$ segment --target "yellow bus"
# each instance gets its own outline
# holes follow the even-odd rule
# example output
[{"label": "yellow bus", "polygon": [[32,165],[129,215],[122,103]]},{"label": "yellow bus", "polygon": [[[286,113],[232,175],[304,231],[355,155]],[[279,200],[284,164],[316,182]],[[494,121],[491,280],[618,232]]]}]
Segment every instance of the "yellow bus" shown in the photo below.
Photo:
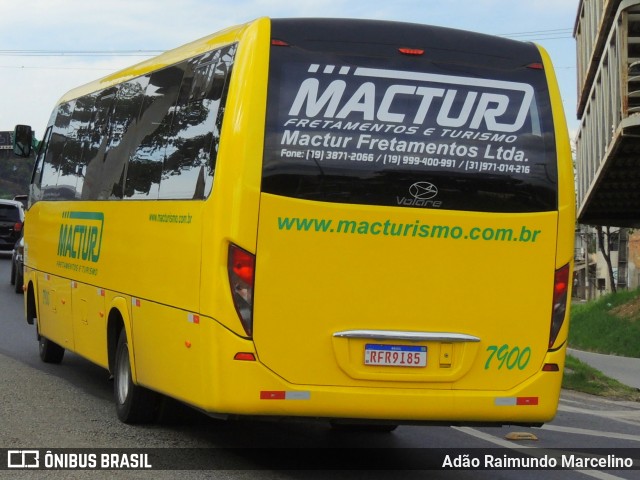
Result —
[{"label": "yellow bus", "polygon": [[[567,338],[574,235],[574,191],[571,156],[561,100],[548,54],[538,46],[470,32],[406,23],[337,19],[260,19],[214,34],[69,92],[57,103],[37,153],[25,226],[25,306],[27,321],[37,327],[41,359],[56,364],[69,349],[111,372],[118,417],[128,423],[153,421],[160,398],[171,397],[213,415],[306,417],[387,427],[408,423],[538,425],[555,417],[559,397]],[[19,129],[24,154],[32,141]]]}]

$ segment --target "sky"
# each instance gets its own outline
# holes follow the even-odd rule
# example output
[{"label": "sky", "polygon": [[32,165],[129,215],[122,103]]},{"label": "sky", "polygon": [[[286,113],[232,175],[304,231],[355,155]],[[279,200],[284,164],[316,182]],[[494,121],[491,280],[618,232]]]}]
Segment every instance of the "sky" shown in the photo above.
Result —
[{"label": "sky", "polygon": [[260,0],[19,0],[0,0],[0,131],[12,130],[17,123],[31,125],[38,137],[42,135],[55,104],[62,95],[69,90],[160,53],[230,26],[244,23],[259,17],[319,17],[364,18],[413,22],[469,30],[537,43],[545,48],[551,56],[559,83],[570,134],[573,139],[578,127],[576,116],[576,58],[573,31],[579,0]]}]

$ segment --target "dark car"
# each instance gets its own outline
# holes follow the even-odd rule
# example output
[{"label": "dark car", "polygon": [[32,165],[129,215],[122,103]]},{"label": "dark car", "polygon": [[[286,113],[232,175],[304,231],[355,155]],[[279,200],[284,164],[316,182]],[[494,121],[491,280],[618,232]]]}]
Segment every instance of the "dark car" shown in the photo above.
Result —
[{"label": "dark car", "polygon": [[22,231],[24,220],[24,210],[21,202],[12,200],[0,200],[0,253],[4,252],[8,253],[12,251],[16,243],[19,239]]},{"label": "dark car", "polygon": [[11,279],[10,278],[11,284],[15,286],[15,293],[23,293],[23,289],[24,277],[23,273],[24,257],[24,238],[22,235],[19,241],[15,245],[12,256]]}]

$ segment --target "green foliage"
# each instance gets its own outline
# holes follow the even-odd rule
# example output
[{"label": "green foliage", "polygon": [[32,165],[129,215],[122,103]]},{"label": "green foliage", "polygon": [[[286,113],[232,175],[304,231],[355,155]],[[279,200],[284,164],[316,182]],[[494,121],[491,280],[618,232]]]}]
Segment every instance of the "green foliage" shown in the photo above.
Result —
[{"label": "green foliage", "polygon": [[640,290],[626,291],[608,295],[583,305],[572,306],[571,322],[569,336],[569,345],[574,348],[600,353],[640,358]]}]

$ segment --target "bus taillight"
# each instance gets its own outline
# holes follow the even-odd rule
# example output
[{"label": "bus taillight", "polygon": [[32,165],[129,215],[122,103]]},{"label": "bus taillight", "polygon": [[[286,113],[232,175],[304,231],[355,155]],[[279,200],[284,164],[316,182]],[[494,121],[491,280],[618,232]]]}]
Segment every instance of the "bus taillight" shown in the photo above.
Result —
[{"label": "bus taillight", "polygon": [[253,291],[254,287],[255,265],[255,256],[243,249],[230,243],[228,253],[228,272],[231,290],[235,308],[239,316],[244,329],[248,337],[252,336]]},{"label": "bus taillight", "polygon": [[419,56],[424,55],[425,51],[424,49],[412,48],[402,47],[398,49],[399,52],[405,55],[415,56]]},{"label": "bus taillight", "polygon": [[552,314],[549,343],[549,348],[552,348],[556,340],[558,334],[563,324],[565,316],[568,297],[569,285],[569,277],[570,267],[568,263],[567,265],[555,271],[553,298]]}]

